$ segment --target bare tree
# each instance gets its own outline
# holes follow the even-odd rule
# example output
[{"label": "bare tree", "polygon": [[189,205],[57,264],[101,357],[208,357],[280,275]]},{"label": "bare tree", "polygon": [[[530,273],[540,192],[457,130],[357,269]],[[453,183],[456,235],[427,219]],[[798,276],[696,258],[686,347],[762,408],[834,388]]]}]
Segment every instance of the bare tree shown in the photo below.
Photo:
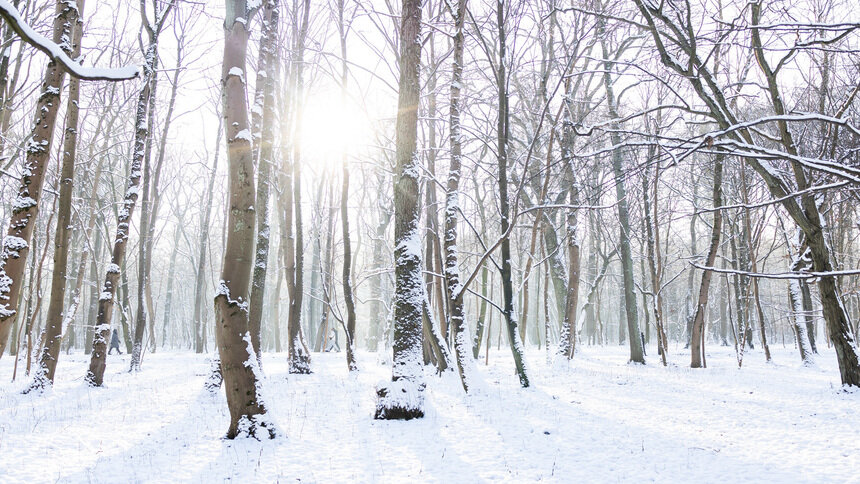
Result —
[{"label": "bare tree", "polygon": [[252,344],[259,364],[261,365],[261,327],[269,253],[270,228],[268,218],[272,167],[274,163],[275,123],[275,83],[278,77],[277,39],[279,16],[278,1],[268,0],[263,4],[262,21],[262,31],[260,41],[258,73],[256,90],[262,97],[254,111],[260,111],[260,136],[258,165],[258,182],[255,207],[257,211],[257,234],[249,314],[249,326]]},{"label": "bare tree", "polygon": [[[13,202],[11,218],[0,256],[0,357],[5,352],[12,324],[18,313],[18,305],[30,243],[37,215],[59,107],[62,88],[66,72],[61,63],[52,59],[47,66],[36,108],[30,138],[27,145],[23,174],[17,196]],[[56,49],[58,54],[68,57],[73,47],[67,40],[74,37],[73,27],[78,24],[79,11],[76,5],[63,0],[57,0],[53,25],[53,46],[62,45],[64,50]],[[4,13],[4,17],[13,30],[17,24]],[[25,31],[18,31],[20,36]]]},{"label": "bare tree", "polygon": [[419,201],[420,193],[418,179],[417,133],[421,52],[421,5],[419,0],[402,0],[401,20],[399,33],[400,51],[400,66],[399,93],[396,129],[395,210],[395,275],[394,330],[392,381],[378,386],[375,419],[410,419],[424,417],[424,381],[422,361],[422,314],[425,298],[425,291],[421,268],[421,253]]},{"label": "bare tree", "polygon": [[[45,331],[43,335],[42,348],[31,388],[40,388],[53,384],[56,367],[59,355],[65,320],[63,311],[69,253],[70,235],[72,224],[72,198],[79,120],[79,111],[78,107],[80,86],[80,80],[73,77],[69,83],[66,116],[66,126],[64,134],[62,164],[60,174],[60,193],[58,205],[54,252],[54,266],[52,274],[51,289]],[[71,54],[73,58],[79,58],[83,31],[83,23],[80,17],[84,8],[84,0],[77,0],[76,7],[69,7],[77,10],[77,15],[72,15],[72,37]]]},{"label": "bare tree", "polygon": [[226,4],[224,57],[222,68],[223,109],[225,137],[227,141],[229,184],[229,212],[227,224],[228,230],[219,286],[215,300],[216,339],[218,344],[220,363],[230,416],[227,438],[245,436],[274,438],[278,431],[266,415],[267,408],[260,394],[260,378],[248,326],[249,286],[253,261],[253,249],[255,218],[254,206],[255,201],[254,171],[245,79],[247,50],[250,33],[248,23],[256,11],[243,0],[228,0]]}]

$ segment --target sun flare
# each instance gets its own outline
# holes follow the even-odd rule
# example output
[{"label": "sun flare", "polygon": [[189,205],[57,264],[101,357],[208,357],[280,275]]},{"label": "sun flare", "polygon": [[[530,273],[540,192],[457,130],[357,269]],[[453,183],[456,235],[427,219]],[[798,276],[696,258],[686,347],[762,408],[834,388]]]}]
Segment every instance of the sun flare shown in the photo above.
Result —
[{"label": "sun flare", "polygon": [[367,112],[350,100],[344,102],[338,93],[322,93],[309,98],[305,107],[303,124],[299,134],[304,159],[311,164],[321,163],[327,165],[335,165],[341,162],[343,156],[353,157],[372,143],[373,135],[372,121]]}]

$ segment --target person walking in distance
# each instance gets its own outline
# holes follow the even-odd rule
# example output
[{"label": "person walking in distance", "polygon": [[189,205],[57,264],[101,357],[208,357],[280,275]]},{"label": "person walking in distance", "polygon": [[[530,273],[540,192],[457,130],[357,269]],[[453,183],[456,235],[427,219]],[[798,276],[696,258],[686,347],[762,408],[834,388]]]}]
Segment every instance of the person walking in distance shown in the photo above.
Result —
[{"label": "person walking in distance", "polygon": [[117,330],[113,329],[111,337],[110,343],[109,356],[113,351],[115,348],[120,355],[124,354],[120,349],[120,342]]}]

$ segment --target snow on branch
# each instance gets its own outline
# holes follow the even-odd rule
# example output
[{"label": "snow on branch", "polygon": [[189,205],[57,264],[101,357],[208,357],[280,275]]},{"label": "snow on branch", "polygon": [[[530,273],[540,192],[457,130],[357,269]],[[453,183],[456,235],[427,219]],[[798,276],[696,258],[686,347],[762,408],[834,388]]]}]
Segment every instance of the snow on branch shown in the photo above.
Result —
[{"label": "snow on branch", "polygon": [[860,270],[853,270],[831,271],[823,272],[805,271],[774,273],[761,273],[704,266],[690,261],[691,265],[698,269],[721,274],[740,275],[754,278],[791,280],[806,279],[816,279],[824,277],[850,276],[860,274]]},{"label": "snow on branch", "polygon": [[135,78],[140,74],[140,66],[127,66],[119,68],[107,68],[85,67],[69,57],[57,44],[32,29],[21,17],[17,9],[7,0],[0,0],[0,14],[10,27],[26,42],[46,54],[65,68],[74,77],[85,80],[99,80],[120,81]]}]

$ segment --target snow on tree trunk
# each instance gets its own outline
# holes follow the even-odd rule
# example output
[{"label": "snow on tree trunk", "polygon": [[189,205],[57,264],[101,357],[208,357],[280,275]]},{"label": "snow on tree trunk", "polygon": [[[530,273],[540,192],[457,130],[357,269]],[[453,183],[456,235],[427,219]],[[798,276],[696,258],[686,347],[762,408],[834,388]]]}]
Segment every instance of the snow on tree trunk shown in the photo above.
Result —
[{"label": "snow on tree trunk", "polygon": [[496,77],[499,110],[497,130],[497,159],[501,230],[504,235],[500,245],[501,259],[500,275],[502,280],[503,302],[503,313],[505,318],[508,341],[511,349],[517,374],[521,385],[526,388],[530,385],[525,363],[524,352],[517,328],[517,316],[514,304],[511,257],[511,248],[509,228],[511,223],[510,204],[508,196],[508,162],[507,149],[509,133],[509,99],[507,90],[508,78],[506,71],[507,58],[506,47],[506,3],[501,0],[496,1],[496,14],[498,33],[498,70]]},{"label": "snow on tree trunk", "polygon": [[[0,252],[0,357],[5,351],[12,325],[18,313],[18,307],[32,235],[35,224],[45,178],[45,171],[50,158],[50,152],[56,120],[61,98],[61,91],[66,72],[60,64],[52,60],[48,63],[36,107],[31,133],[25,147],[24,164],[17,196],[12,202],[9,227]],[[62,47],[61,53],[67,57],[73,47],[67,43],[73,36],[72,29],[79,15],[77,7],[69,1],[59,0],[56,5],[53,27],[53,43]],[[13,9],[7,2],[1,2],[0,9],[7,6]]]},{"label": "snow on tree trunk", "polygon": [[444,273],[446,280],[449,327],[453,334],[455,360],[462,385],[467,393],[470,388],[470,377],[473,372],[474,363],[468,338],[468,327],[465,321],[464,292],[461,286],[457,248],[458,238],[457,226],[459,218],[459,187],[462,165],[461,120],[461,96],[463,80],[464,37],[463,28],[466,12],[466,0],[458,0],[456,12],[452,12],[455,26],[452,78],[450,89],[450,135],[451,157],[446,188],[446,201],[443,240],[445,260]]},{"label": "snow on tree trunk", "polygon": [[310,0],[305,0],[302,4],[301,24],[298,34],[296,59],[294,63],[296,87],[295,118],[296,134],[293,140],[291,183],[292,196],[291,207],[292,220],[294,227],[293,247],[294,251],[288,323],[288,348],[289,372],[296,374],[311,374],[310,353],[304,340],[301,323],[304,294],[304,244],[301,179],[302,153],[299,134],[303,126],[304,64],[304,53],[310,14]]},{"label": "snow on tree trunk", "polygon": [[[129,178],[122,204],[118,212],[116,234],[110,262],[107,267],[105,279],[99,297],[90,365],[85,379],[92,386],[102,386],[106,364],[107,347],[109,342],[116,293],[120,277],[120,272],[124,262],[129,235],[131,218],[140,192],[141,172],[145,151],[146,140],[149,135],[147,119],[151,86],[150,78],[154,73],[151,64],[146,64],[142,88],[137,101],[135,121],[135,133]],[[154,44],[150,44],[145,57],[149,62],[155,58]]]},{"label": "snow on tree trunk", "polygon": [[[791,319],[793,326],[799,352],[803,364],[809,366],[814,364],[813,353],[810,340],[805,322],[806,314],[805,308],[803,302],[803,296],[800,279],[791,279],[789,282],[789,299],[791,306]],[[785,237],[788,246],[793,253],[790,268],[792,272],[798,272],[806,268],[809,262],[808,257],[804,257],[802,246],[802,232],[798,230],[797,236],[794,241],[790,241],[787,236]]]},{"label": "snow on tree trunk", "polygon": [[[66,124],[60,175],[60,188],[54,250],[54,263],[52,275],[50,296],[40,357],[31,388],[39,388],[53,384],[56,367],[59,356],[65,320],[63,313],[70,240],[72,225],[72,203],[74,172],[79,121],[79,111],[78,107],[80,80],[73,77],[69,83],[69,96],[67,102]],[[76,58],[80,55],[83,26],[80,16],[83,12],[84,0],[77,0],[77,7],[69,9],[71,14],[68,20],[73,31],[72,57]],[[73,307],[68,310],[74,312]]]},{"label": "snow on tree trunk", "polygon": [[399,35],[400,45],[400,71],[396,128],[396,156],[394,201],[395,209],[395,282],[392,381],[377,385],[376,419],[410,419],[424,417],[424,380],[422,358],[422,312],[425,294],[421,266],[422,247],[419,226],[420,169],[417,148],[417,130],[420,87],[421,40],[421,2],[417,0],[403,0]]},{"label": "snow on tree trunk", "polygon": [[229,208],[227,224],[228,229],[220,281],[215,300],[216,338],[219,350],[220,364],[230,417],[230,423],[226,436],[231,439],[242,436],[261,438],[274,438],[278,431],[266,414],[267,409],[261,395],[259,370],[248,330],[248,300],[253,258],[255,215],[254,205],[255,201],[254,172],[246,95],[245,74],[247,49],[250,33],[247,26],[251,12],[243,0],[228,0],[226,6],[224,55],[222,69],[224,133],[227,143],[229,187]]},{"label": "snow on tree trunk", "polygon": [[[270,190],[272,166],[274,162],[274,137],[275,111],[274,84],[277,77],[278,58],[276,54],[276,42],[279,13],[277,1],[267,0],[264,5],[259,58],[258,83],[253,112],[255,118],[259,117],[259,141],[255,147],[259,154],[258,163],[258,183],[255,206],[257,210],[257,230],[255,258],[252,280],[249,315],[249,328],[252,343],[258,363],[261,364],[261,328],[270,243],[269,208]],[[253,136],[258,136],[256,129]]]}]

